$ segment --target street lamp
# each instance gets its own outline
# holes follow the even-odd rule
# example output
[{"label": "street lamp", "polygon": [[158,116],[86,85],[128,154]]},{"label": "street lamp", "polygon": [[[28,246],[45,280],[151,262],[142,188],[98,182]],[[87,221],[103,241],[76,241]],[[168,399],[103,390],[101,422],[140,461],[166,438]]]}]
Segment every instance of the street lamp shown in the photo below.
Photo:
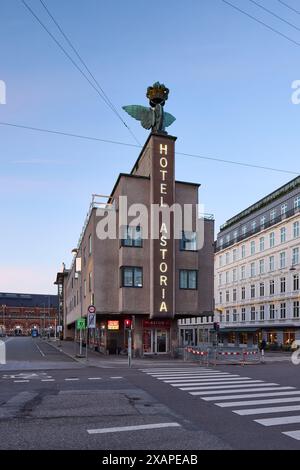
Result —
[{"label": "street lamp", "polygon": [[3,333],[6,337],[6,333],[5,320],[5,311],[6,305],[2,305],[2,309],[3,321],[3,331],[4,329]]}]

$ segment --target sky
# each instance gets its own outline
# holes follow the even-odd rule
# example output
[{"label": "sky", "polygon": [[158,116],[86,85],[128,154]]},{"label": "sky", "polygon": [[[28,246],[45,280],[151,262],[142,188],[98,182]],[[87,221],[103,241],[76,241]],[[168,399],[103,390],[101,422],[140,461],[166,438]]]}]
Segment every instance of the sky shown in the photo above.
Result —
[{"label": "sky", "polygon": [[[109,97],[142,144],[149,133],[122,111],[121,106],[131,104],[147,105],[145,94],[147,87],[157,81],[165,83],[171,91],[165,109],[177,117],[169,132],[178,137],[176,151],[278,168],[299,173],[299,138],[300,106],[292,103],[292,81],[300,79],[299,63],[300,49],[300,15],[287,8],[277,0],[256,0],[295,26],[297,30],[277,19],[247,0],[229,0],[234,4],[299,43],[297,46],[219,0],[166,0],[159,2],[140,0],[43,0],[78,50]],[[93,193],[109,194],[120,172],[130,172],[139,152],[137,148],[34,132],[0,125],[0,292],[57,293],[53,283],[63,261],[68,266],[72,260],[71,250],[76,246]],[[0,0],[0,79],[6,83],[6,105],[0,105],[0,121],[136,144],[127,129],[80,74],[19,0]],[[206,212],[214,214],[217,228],[229,218],[294,177],[292,174],[268,171],[178,155],[176,159],[176,179],[201,183],[199,195]],[[25,0],[63,45],[68,47],[38,0]],[[285,0],[289,5],[300,11],[299,1]]]}]

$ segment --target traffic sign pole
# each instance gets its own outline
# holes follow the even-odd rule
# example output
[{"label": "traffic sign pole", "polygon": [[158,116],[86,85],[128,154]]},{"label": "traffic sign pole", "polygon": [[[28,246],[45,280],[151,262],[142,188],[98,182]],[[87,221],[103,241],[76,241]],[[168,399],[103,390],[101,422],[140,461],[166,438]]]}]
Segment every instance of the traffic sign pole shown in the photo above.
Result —
[{"label": "traffic sign pole", "polygon": [[128,365],[129,369],[131,367],[132,353],[132,331],[130,328],[128,331]]}]

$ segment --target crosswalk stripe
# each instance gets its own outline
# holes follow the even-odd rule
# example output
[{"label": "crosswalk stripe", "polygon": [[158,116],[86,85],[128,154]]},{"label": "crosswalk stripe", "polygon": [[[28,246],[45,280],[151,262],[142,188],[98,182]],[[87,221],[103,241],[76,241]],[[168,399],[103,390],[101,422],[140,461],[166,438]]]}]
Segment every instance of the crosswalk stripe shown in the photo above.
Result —
[{"label": "crosswalk stripe", "polygon": [[[196,395],[194,396],[201,395],[211,395],[215,394],[215,395],[219,394],[226,395],[227,392],[236,393],[249,392],[260,391],[264,390],[265,391],[282,390],[293,389],[295,387],[275,387],[256,388],[240,389],[238,388],[234,390],[218,390],[203,391],[189,392],[192,395]],[[226,397],[221,397],[222,400]],[[215,399],[219,399],[218,397]]]},{"label": "crosswalk stripe", "polygon": [[256,408],[252,409],[236,410],[231,410],[235,413],[242,416],[247,415],[264,414],[273,413],[286,412],[299,411],[300,409],[300,405],[296,405],[292,406],[280,406],[276,407]]},{"label": "crosswalk stripe", "polygon": [[171,376],[153,377],[159,380],[165,381],[168,383],[167,381],[179,380],[198,379],[198,380],[205,379],[209,379],[213,380],[220,379],[226,379],[232,377],[227,375],[217,376],[196,376],[198,375],[190,376],[184,376],[176,375],[172,377]]},{"label": "crosswalk stripe", "polygon": [[300,402],[300,397],[291,397],[293,398],[281,397],[283,398],[269,399],[255,400],[227,402],[216,403],[217,406],[224,408],[229,407],[234,408],[232,407],[243,406],[259,405],[270,404],[275,404],[296,402]]},{"label": "crosswalk stripe", "polygon": [[198,376],[204,376],[202,377],[211,376],[217,377],[222,376],[227,376],[232,374],[226,373],[209,373],[203,374],[196,372],[194,373],[168,373],[160,374],[162,373],[152,374],[146,374],[156,378],[163,377],[168,378],[166,377],[186,376],[184,377],[191,376],[189,377]]},{"label": "crosswalk stripe", "polygon": [[[240,395],[232,395],[218,396],[208,397],[204,397],[201,399],[207,401],[224,400],[232,400],[248,398],[257,398],[264,397],[277,396],[281,396],[300,395],[300,391],[290,391],[286,392],[282,392],[260,393],[255,393]],[[276,390],[289,389],[293,387],[277,387],[273,389]],[[240,390],[240,392],[245,392],[245,390]],[[233,392],[232,390],[229,392]],[[266,389],[263,390],[266,391]]]},{"label": "crosswalk stripe", "polygon": [[232,377],[228,376],[230,377],[214,378],[210,378],[210,377],[202,379],[196,378],[190,379],[189,377],[188,379],[184,378],[172,379],[164,380],[165,383],[179,383],[183,381],[191,383],[196,382],[200,382],[200,383],[209,381],[210,382],[221,383],[224,381],[240,381],[249,380],[252,378],[248,377]]},{"label": "crosswalk stripe", "polygon": [[258,381],[253,380],[255,381],[249,381],[249,383],[245,384],[244,383],[240,384],[228,385],[217,385],[190,387],[185,388],[181,388],[181,390],[189,391],[192,390],[223,390],[225,394],[227,389],[238,388],[248,388],[253,386],[254,387],[262,387],[262,388],[270,386],[275,386],[279,384],[273,383],[257,383]]},{"label": "crosswalk stripe", "polygon": [[[230,388],[226,386],[228,385],[232,385],[232,387],[240,387],[251,386],[248,384],[254,384],[259,386],[263,382],[260,380],[245,380],[247,381],[237,382],[229,381],[225,381],[220,384],[221,383],[210,382],[198,383],[200,384],[195,383],[191,384],[191,383],[169,384],[171,386],[180,388],[181,390],[187,390],[185,391],[193,390],[197,390],[213,388],[217,389],[224,388]],[[187,387],[185,388],[181,388],[182,387]]]},{"label": "crosswalk stripe", "polygon": [[256,422],[262,425],[267,427],[272,426],[282,425],[289,424],[293,424],[300,423],[300,416],[298,415],[296,416],[290,416],[284,417],[270,418],[254,420]]},{"label": "crosswalk stripe", "polygon": [[293,438],[297,440],[300,440],[300,430],[297,430],[293,431],[284,432],[281,434],[287,435],[289,437]]},{"label": "crosswalk stripe", "polygon": [[186,367],[184,368],[166,368],[144,369],[140,369],[141,372],[147,373],[164,372],[168,372],[181,371],[183,372],[188,371],[192,371],[205,372],[205,371],[209,372],[213,372],[213,370],[211,369],[204,369],[196,367],[189,367],[191,368]]}]

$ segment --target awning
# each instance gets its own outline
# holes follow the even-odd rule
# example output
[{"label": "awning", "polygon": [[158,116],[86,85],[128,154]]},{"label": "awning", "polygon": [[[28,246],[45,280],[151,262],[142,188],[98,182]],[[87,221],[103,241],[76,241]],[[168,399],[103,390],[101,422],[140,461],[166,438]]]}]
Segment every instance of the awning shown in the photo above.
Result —
[{"label": "awning", "polygon": [[248,327],[244,327],[240,328],[223,328],[219,330],[219,333],[224,333],[241,332],[247,333],[250,332],[257,332],[257,331],[262,328],[255,328],[251,327],[247,328]]}]

